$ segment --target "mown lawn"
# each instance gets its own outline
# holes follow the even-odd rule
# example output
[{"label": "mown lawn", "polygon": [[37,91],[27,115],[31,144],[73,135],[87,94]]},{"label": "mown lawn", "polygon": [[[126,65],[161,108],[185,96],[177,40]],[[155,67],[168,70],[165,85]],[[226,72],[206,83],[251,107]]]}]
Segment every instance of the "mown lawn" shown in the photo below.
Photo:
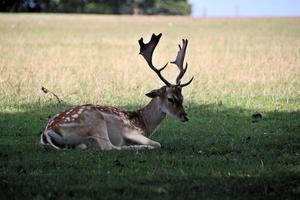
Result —
[{"label": "mown lawn", "polygon": [[[300,18],[272,19],[196,19],[173,17],[128,17],[81,15],[8,15],[0,14],[0,199],[232,199],[295,199],[300,197],[300,35]],[[87,103],[99,103],[135,110],[149,101],[143,94],[161,85],[156,76],[148,68],[138,53],[137,40],[142,36],[148,39],[152,32],[162,32],[163,36],[155,55],[155,61],[161,65],[175,57],[178,43],[183,36],[190,40],[187,55],[189,66],[186,79],[194,74],[196,80],[184,91],[186,108],[190,119],[189,123],[180,123],[168,118],[153,138],[163,145],[163,149],[147,151],[100,151],[96,149],[85,150],[71,149],[59,151],[42,147],[38,144],[40,133],[46,124],[49,117],[66,107]],[[60,105],[51,95],[41,92],[42,85],[53,91],[64,101]],[[174,67],[169,66],[166,76],[173,80],[177,73]]]}]

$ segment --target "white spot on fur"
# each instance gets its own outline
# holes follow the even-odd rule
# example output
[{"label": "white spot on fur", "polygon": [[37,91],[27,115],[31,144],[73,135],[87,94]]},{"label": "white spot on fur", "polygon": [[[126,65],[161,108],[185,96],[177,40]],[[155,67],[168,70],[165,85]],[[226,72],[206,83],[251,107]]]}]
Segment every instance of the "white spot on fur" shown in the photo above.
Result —
[{"label": "white spot on fur", "polygon": [[78,114],[75,114],[71,116],[73,119],[77,118],[78,116]]},{"label": "white spot on fur", "polygon": [[66,117],[65,121],[68,122],[70,122],[70,118],[68,117]]}]

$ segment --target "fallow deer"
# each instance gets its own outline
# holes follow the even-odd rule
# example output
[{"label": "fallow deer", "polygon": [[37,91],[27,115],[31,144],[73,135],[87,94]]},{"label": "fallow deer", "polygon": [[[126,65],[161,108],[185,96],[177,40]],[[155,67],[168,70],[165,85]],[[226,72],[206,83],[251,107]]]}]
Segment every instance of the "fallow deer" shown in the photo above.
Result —
[{"label": "fallow deer", "polygon": [[181,92],[182,88],[192,83],[193,77],[186,83],[182,84],[181,80],[187,69],[188,65],[183,66],[188,40],[182,40],[183,44],[179,48],[175,61],[171,62],[177,66],[180,72],[176,79],[176,84],[171,84],[162,76],[161,71],[165,69],[168,63],[159,69],[154,66],[152,60],[153,53],[162,35],[161,33],[157,35],[153,34],[150,41],[145,44],[142,37],[139,41],[140,52],[150,67],[166,85],[150,92],[145,95],[152,99],[146,106],[136,111],[126,111],[114,107],[90,104],[77,106],[66,110],[54,116],[48,123],[44,131],[41,135],[40,143],[58,149],[73,147],[83,148],[96,147],[103,150],[118,149],[149,149],[160,148],[161,144],[150,139],[150,138],[165,118],[166,115],[184,122],[188,121],[187,114],[183,107],[183,97]]}]

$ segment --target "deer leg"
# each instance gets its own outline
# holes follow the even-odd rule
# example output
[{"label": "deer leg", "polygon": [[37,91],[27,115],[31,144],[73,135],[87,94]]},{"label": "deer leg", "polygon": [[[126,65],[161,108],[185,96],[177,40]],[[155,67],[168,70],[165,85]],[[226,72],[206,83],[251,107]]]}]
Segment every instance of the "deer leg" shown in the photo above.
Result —
[{"label": "deer leg", "polygon": [[[100,136],[102,134],[96,134],[94,135],[89,137],[85,143],[82,147],[83,147],[84,149],[86,144],[86,148],[101,148],[101,150],[112,150],[114,149],[119,150],[122,148],[113,145],[108,138],[107,138]],[[80,147],[82,146],[78,146],[78,148],[82,148]]]},{"label": "deer leg", "polygon": [[61,149],[67,147],[62,143],[62,139],[61,135],[52,130],[48,130],[44,133],[42,133],[41,138],[41,139],[40,143],[44,145],[49,145],[55,148],[56,149]]},{"label": "deer leg", "polygon": [[110,150],[115,149],[119,150],[122,148],[113,145],[110,140],[108,136],[107,126],[105,121],[101,113],[99,113],[100,117],[96,118],[94,122],[93,121],[94,126],[93,127],[90,131],[89,133],[90,135],[87,141],[87,146],[90,147],[99,147],[103,150]]},{"label": "deer leg", "polygon": [[[142,148],[145,148],[145,146],[148,146],[148,150],[150,145],[150,149],[161,148],[161,144],[146,137],[138,133],[129,133],[131,134],[126,134],[125,137],[127,139],[143,146]],[[140,146],[138,145],[132,145],[135,146]]]},{"label": "deer leg", "polygon": [[[108,136],[107,130],[107,126],[103,116],[99,111],[94,110],[88,113],[88,115],[83,116],[76,122],[60,124],[60,126],[56,129],[62,134],[56,134],[51,130],[48,135],[55,139],[58,144],[64,144],[68,146],[82,149],[91,148],[100,148],[103,150],[120,149],[120,147],[113,146]],[[52,145],[53,139],[51,145],[55,147],[56,149],[58,145]]]},{"label": "deer leg", "polygon": [[122,146],[121,149],[124,150],[149,150],[154,149],[154,147],[149,145],[124,145],[126,146]]}]

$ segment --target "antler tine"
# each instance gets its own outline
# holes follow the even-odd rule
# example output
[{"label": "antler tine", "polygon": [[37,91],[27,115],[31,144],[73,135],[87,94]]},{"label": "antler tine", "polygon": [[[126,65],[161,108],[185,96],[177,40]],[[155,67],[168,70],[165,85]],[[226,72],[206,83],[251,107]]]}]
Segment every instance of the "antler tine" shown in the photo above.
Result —
[{"label": "antler tine", "polygon": [[162,35],[161,33],[157,35],[153,34],[152,33],[151,40],[147,43],[146,44],[143,42],[143,38],[142,38],[138,41],[140,46],[140,53],[144,58],[148,64],[149,66],[158,76],[167,86],[171,86],[172,84],[170,83],[162,76],[161,71],[165,69],[168,63],[165,64],[162,68],[158,69],[153,65],[152,60],[153,53]]},{"label": "antler tine", "polygon": [[187,70],[188,64],[187,62],[184,68],[183,66],[184,60],[187,47],[188,43],[188,40],[186,39],[182,39],[182,48],[180,44],[179,46],[179,50],[177,54],[176,60],[170,63],[176,64],[179,69],[180,72],[176,79],[176,85],[179,86],[183,87],[189,84],[194,79],[192,78],[188,83],[188,84],[181,84],[181,80]]},{"label": "antler tine", "polygon": [[194,77],[192,77],[187,83],[181,84],[180,85],[181,88],[187,86],[193,81]]},{"label": "antler tine", "polygon": [[176,84],[179,85],[180,85],[181,80],[187,70],[188,64],[187,62],[186,65],[184,69],[180,70],[180,72],[176,79]]}]

